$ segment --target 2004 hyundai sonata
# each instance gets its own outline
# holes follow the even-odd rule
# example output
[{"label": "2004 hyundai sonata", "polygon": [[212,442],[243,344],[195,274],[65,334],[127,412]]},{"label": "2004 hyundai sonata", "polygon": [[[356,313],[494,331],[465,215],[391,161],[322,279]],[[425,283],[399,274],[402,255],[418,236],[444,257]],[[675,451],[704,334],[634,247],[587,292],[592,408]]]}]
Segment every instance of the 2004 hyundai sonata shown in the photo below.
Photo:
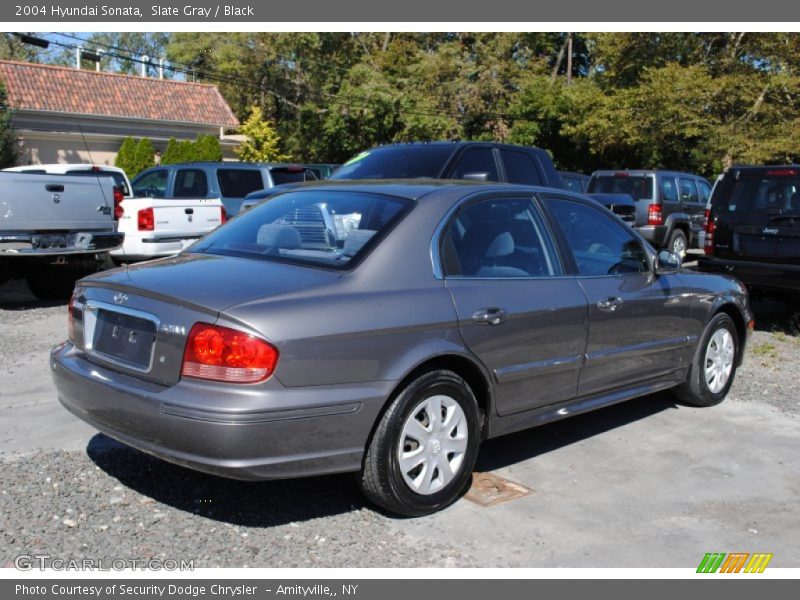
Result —
[{"label": "2004 hyundai sonata", "polygon": [[722,401],[730,388],[753,322],[745,289],[731,278],[679,271],[679,259],[665,252],[658,254],[612,214],[585,197],[547,188],[471,183],[351,183],[318,185],[286,192],[228,222],[175,257],[94,275],[79,282],[69,307],[69,340],[52,351],[51,365],[61,402],[73,413],[113,438],[152,454],[195,469],[240,479],[268,479],[356,471],[365,495],[388,511],[419,516],[447,506],[466,489],[481,440],[673,387],[685,402],[706,407]]}]

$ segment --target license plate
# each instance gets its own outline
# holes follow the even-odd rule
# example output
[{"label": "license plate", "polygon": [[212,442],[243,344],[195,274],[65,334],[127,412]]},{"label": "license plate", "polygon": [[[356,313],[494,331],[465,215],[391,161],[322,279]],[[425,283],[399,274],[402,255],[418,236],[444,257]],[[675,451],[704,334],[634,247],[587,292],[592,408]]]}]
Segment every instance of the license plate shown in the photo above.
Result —
[{"label": "license plate", "polygon": [[141,370],[149,370],[151,363],[152,352],[156,334],[156,324],[150,320],[134,316],[100,309],[98,312],[94,331],[93,350],[98,353],[123,364]]}]

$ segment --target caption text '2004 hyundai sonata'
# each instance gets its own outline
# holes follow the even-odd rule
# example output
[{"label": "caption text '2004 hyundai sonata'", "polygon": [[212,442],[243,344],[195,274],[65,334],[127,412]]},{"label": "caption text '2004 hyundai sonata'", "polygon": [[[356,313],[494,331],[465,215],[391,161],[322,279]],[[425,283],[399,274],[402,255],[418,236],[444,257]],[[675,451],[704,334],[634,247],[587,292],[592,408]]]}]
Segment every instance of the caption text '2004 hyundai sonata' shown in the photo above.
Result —
[{"label": "caption text '2004 hyundai sonata'", "polygon": [[585,197],[551,189],[495,184],[352,182],[321,184],[284,193],[228,222],[175,257],[93,275],[80,281],[70,304],[69,340],[52,351],[51,364],[61,402],[76,415],[121,442],[176,463],[207,472],[242,479],[266,479],[355,471],[368,498],[392,512],[422,515],[452,503],[467,487],[481,440],[675,386],[683,401],[704,406],[719,403],[729,390],[752,324],[746,291],[734,279],[679,271],[679,259],[665,252],[657,254],[617,218]]}]

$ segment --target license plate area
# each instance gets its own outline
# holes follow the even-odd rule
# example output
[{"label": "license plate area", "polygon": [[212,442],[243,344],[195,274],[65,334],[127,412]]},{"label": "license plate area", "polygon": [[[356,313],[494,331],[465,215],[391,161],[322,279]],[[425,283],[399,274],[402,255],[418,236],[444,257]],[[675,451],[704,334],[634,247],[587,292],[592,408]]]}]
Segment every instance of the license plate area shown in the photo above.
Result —
[{"label": "license plate area", "polygon": [[158,330],[158,320],[154,315],[131,309],[100,303],[87,303],[84,313],[84,338],[86,342],[85,349],[90,355],[126,368],[145,373],[149,372],[152,367],[156,335]]}]

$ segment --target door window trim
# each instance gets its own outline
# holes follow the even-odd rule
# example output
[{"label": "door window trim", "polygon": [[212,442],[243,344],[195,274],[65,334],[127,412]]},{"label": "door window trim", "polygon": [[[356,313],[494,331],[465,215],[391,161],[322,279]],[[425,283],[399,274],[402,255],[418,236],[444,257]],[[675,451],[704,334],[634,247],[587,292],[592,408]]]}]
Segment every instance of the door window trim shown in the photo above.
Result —
[{"label": "door window trim", "polygon": [[[546,212],[538,201],[537,194],[532,192],[528,195],[518,192],[492,192],[480,191],[463,198],[449,208],[437,226],[432,237],[430,252],[434,277],[439,280],[499,281],[510,280],[518,281],[533,280],[546,280],[574,278],[574,274],[570,272],[572,266],[565,262],[563,252]],[[557,275],[506,277],[483,277],[456,275],[445,275],[442,256],[444,236],[452,222],[459,213],[473,204],[489,199],[494,200],[525,200],[531,204],[531,210],[538,213],[545,231],[542,233],[550,236],[555,254],[552,258],[556,266],[560,267],[561,273]]]}]

